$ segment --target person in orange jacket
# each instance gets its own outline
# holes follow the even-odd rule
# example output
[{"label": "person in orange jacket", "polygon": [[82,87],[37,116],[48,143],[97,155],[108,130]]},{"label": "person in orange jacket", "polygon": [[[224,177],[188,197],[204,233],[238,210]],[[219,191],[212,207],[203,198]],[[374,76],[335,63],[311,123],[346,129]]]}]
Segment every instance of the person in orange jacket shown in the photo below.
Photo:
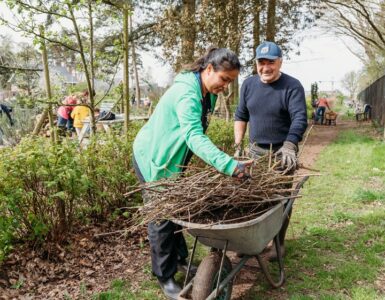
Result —
[{"label": "person in orange jacket", "polygon": [[323,97],[317,101],[317,108],[316,113],[315,120],[317,123],[320,118],[321,120],[320,124],[322,125],[324,120],[324,117],[326,109],[327,107],[330,111],[331,110],[328,102],[327,98]]}]

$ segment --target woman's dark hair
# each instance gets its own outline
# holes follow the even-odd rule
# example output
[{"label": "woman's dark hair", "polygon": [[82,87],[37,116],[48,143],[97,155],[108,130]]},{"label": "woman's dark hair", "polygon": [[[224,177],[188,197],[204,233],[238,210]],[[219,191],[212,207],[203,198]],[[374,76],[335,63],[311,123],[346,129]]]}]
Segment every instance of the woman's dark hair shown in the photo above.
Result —
[{"label": "woman's dark hair", "polygon": [[205,54],[196,60],[191,64],[184,66],[182,73],[183,72],[200,72],[205,69],[206,69],[209,64],[213,65],[214,71],[223,71],[240,70],[241,66],[238,58],[236,54],[232,51],[226,48],[220,48],[210,47]]}]

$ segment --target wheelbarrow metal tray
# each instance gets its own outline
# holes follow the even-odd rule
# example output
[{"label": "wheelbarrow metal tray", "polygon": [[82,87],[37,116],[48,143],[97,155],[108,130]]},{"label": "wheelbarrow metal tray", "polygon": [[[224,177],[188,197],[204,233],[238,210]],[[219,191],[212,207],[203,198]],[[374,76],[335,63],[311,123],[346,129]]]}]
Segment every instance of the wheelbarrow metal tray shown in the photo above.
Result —
[{"label": "wheelbarrow metal tray", "polygon": [[249,255],[255,255],[261,253],[266,246],[276,235],[282,226],[283,218],[283,212],[284,206],[282,202],[281,202],[270,209],[262,215],[254,219],[245,222],[230,224],[220,224],[212,225],[192,223],[179,220],[173,220],[173,222],[187,228],[188,232],[193,236],[198,238],[201,243],[207,246],[219,249],[224,249],[227,240],[228,241],[227,250],[234,251],[238,253]]}]

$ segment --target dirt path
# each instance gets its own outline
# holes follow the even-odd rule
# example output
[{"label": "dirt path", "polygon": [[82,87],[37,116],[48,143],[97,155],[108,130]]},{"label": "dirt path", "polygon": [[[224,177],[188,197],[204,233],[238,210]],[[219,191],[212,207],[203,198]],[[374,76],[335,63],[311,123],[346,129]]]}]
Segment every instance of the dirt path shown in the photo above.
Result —
[{"label": "dirt path", "polygon": [[[300,163],[307,168],[312,168],[322,150],[336,139],[340,131],[353,128],[358,125],[354,122],[337,122],[338,126],[313,126],[309,128],[309,133],[306,139],[305,144],[300,150],[302,152],[300,155]],[[232,298],[234,300],[243,300],[248,299],[246,295],[249,290],[260,281],[265,281],[265,280],[260,271],[256,259],[248,260],[246,267],[241,270],[234,283]],[[309,171],[305,169],[300,169],[298,173],[308,173]],[[236,262],[237,260],[233,255],[232,260]],[[285,300],[285,297],[281,298]]]},{"label": "dirt path", "polygon": [[[154,279],[146,269],[149,262],[149,252],[148,245],[145,241],[145,232],[140,236],[134,237],[115,235],[95,239],[95,234],[117,230],[125,228],[124,220],[110,224],[104,224],[100,226],[90,226],[82,228],[71,237],[71,243],[65,246],[52,245],[51,251],[43,253],[33,250],[29,247],[20,247],[9,256],[0,269],[0,299],[65,299],[65,295],[69,295],[71,299],[90,299],[94,293],[109,289],[111,281],[115,279],[121,279],[130,283],[132,289],[137,289],[143,281]],[[346,122],[333,126],[314,126],[310,132],[300,159],[304,167],[312,167],[320,152],[337,137],[338,133],[342,130],[354,127],[356,124],[352,122]],[[245,268],[240,272],[235,281],[232,299],[247,299],[246,295],[250,288],[256,285],[259,280],[264,280],[256,265],[256,261],[250,260]]]}]

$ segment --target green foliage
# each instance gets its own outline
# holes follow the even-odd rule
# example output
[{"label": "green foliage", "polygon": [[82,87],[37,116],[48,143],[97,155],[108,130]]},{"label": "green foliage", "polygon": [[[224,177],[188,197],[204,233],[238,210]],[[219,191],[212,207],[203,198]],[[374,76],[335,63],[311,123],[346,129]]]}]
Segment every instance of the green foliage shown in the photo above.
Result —
[{"label": "green foliage", "polygon": [[46,139],[40,138],[36,139],[26,138],[16,148],[9,148],[1,152],[0,176],[1,184],[0,199],[4,206],[1,212],[1,217],[11,216],[14,220],[14,237],[19,238],[27,236],[35,241],[41,239],[49,233],[53,239],[58,240],[60,235],[68,228],[70,228],[73,218],[74,207],[80,203],[82,195],[86,192],[87,185],[86,178],[83,177],[75,144],[70,142],[64,142],[60,145],[52,146]]},{"label": "green foliage", "polygon": [[233,122],[227,122],[223,118],[212,117],[210,124],[207,131],[207,134],[212,142],[223,151],[229,154],[229,155],[233,155],[234,135],[234,126]]},{"label": "green foliage", "polygon": [[311,84],[311,104],[314,105],[315,105],[315,103],[318,98],[318,86],[317,82]]},{"label": "green foliage", "polygon": [[312,117],[312,113],[314,110],[314,108],[312,106],[312,101],[310,97],[307,97],[306,100],[307,117],[309,119],[313,118]]},{"label": "green foliage", "polygon": [[88,87],[86,82],[81,82],[74,85],[69,86],[68,89],[68,94],[79,93],[88,90]]},{"label": "green foliage", "polygon": [[84,173],[89,180],[88,199],[88,204],[90,209],[94,210],[94,213],[103,215],[108,211],[116,207],[121,207],[125,201],[122,196],[127,189],[127,185],[133,185],[137,179],[128,171],[131,167],[132,153],[132,144],[136,131],[132,130],[127,141],[119,136],[111,135],[102,137],[98,135],[98,139],[93,139],[90,145],[82,153],[81,161],[84,168]]},{"label": "green foliage", "polygon": [[87,149],[81,150],[76,142],[69,140],[63,140],[59,145],[52,145],[47,138],[26,138],[13,148],[4,148],[0,150],[0,260],[11,249],[13,240],[27,238],[34,241],[41,241],[45,239],[59,241],[63,240],[71,229],[76,219],[87,217],[104,218],[117,207],[130,205],[123,194],[127,191],[127,187],[136,183],[136,178],[131,171],[132,142],[141,124],[132,123],[130,134],[125,139],[114,135],[97,136],[93,139]]},{"label": "green foliage", "polygon": [[34,98],[32,97],[31,96],[18,94],[16,97],[16,101],[17,105],[21,108],[26,108],[31,109],[35,107],[36,103]]}]

